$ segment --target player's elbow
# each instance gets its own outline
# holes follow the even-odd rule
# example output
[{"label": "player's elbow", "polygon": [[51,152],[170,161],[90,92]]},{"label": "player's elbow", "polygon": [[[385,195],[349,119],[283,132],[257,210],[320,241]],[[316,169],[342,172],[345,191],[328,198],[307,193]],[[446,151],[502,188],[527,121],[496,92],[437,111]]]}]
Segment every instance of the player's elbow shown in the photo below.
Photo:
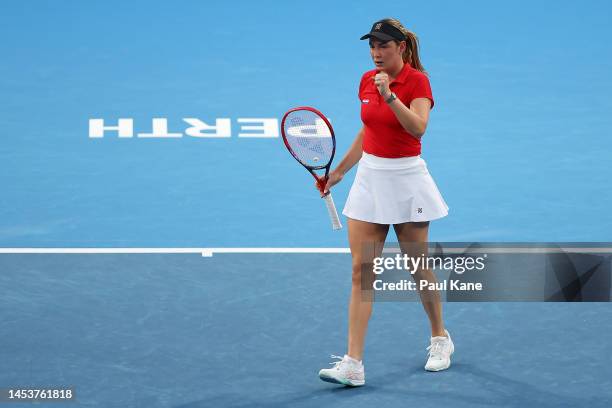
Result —
[{"label": "player's elbow", "polygon": [[424,122],[420,122],[415,128],[413,134],[415,137],[419,139],[422,138],[426,131],[427,125],[428,124]]},{"label": "player's elbow", "polygon": [[424,133],[425,132],[420,131],[418,132],[414,132],[413,135],[415,138],[420,139],[423,137]]}]

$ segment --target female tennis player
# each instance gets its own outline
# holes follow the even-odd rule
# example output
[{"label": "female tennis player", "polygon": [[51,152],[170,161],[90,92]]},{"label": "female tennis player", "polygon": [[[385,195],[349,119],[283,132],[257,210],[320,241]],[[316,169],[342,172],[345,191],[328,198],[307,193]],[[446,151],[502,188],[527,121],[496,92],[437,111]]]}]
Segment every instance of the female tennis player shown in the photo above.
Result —
[{"label": "female tennis player", "polygon": [[[430,111],[434,103],[429,82],[419,58],[417,37],[397,20],[389,18],[377,21],[361,40],[369,39],[371,57],[376,67],[362,76],[359,92],[363,125],[352,145],[340,163],[329,175],[325,191],[341,181],[345,173],[359,161],[358,169],[343,212],[348,218],[349,243],[352,256],[352,289],[349,307],[348,351],[341,360],[334,362],[332,368],[320,370],[319,376],[322,380],[351,386],[365,385],[364,366],[362,360],[366,333],[373,303],[362,294],[362,265],[371,265],[375,256],[380,256],[390,225],[393,226],[403,252],[414,253],[414,242],[427,247],[429,222],[448,215],[448,208],[420,155],[422,138],[427,127]],[[449,368],[454,345],[442,319],[442,308],[438,291],[421,290],[420,297],[431,325],[431,334],[428,359],[425,366],[427,371],[440,371]],[[413,276],[416,281],[436,282],[433,271],[425,269],[416,272]],[[363,249],[374,246],[373,252]]]}]

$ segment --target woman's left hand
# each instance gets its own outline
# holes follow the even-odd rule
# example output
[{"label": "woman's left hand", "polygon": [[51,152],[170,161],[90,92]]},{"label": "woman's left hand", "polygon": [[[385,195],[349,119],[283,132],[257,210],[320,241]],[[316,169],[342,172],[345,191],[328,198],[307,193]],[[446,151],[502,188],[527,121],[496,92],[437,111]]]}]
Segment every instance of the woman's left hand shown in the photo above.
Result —
[{"label": "woman's left hand", "polygon": [[374,82],[379,92],[385,99],[388,98],[391,93],[391,91],[389,85],[389,75],[382,71],[377,74],[376,74],[374,78]]}]

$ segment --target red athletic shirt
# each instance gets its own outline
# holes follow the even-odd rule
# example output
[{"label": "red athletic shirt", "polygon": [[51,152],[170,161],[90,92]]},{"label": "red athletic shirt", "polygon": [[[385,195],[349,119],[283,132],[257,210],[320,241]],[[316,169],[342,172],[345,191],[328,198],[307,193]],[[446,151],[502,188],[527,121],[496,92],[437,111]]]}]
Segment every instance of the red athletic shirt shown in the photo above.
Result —
[{"label": "red athletic shirt", "polygon": [[[373,77],[377,74],[377,70],[372,70],[365,73],[362,77],[359,89],[359,98],[361,102],[361,118],[364,124],[365,134],[363,140],[363,151],[379,157],[392,158],[415,156],[421,153],[421,141],[406,131],[402,126],[391,109],[380,94],[374,83]],[[390,88],[408,108],[413,99],[425,97],[430,99],[432,109],[434,103],[429,80],[425,74],[413,68],[409,64],[405,63],[397,78],[390,83]]]}]

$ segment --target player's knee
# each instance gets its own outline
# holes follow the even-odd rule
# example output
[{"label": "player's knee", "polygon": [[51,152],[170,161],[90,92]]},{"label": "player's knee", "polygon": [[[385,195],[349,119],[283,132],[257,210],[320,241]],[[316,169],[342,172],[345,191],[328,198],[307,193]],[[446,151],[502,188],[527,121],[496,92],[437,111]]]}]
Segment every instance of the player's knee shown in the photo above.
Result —
[{"label": "player's knee", "polygon": [[352,268],[352,282],[353,286],[358,287],[369,287],[374,275],[372,269],[374,264],[370,263],[365,263],[360,260],[355,260],[357,261],[353,261]]},{"label": "player's knee", "polygon": [[428,280],[435,279],[435,275],[434,275],[432,270],[430,269],[425,269],[419,268],[412,273],[415,280]]},{"label": "player's knee", "polygon": [[361,262],[361,260],[353,260],[352,267],[352,283],[355,287],[355,285],[360,286],[361,284],[362,270],[363,266]]}]

